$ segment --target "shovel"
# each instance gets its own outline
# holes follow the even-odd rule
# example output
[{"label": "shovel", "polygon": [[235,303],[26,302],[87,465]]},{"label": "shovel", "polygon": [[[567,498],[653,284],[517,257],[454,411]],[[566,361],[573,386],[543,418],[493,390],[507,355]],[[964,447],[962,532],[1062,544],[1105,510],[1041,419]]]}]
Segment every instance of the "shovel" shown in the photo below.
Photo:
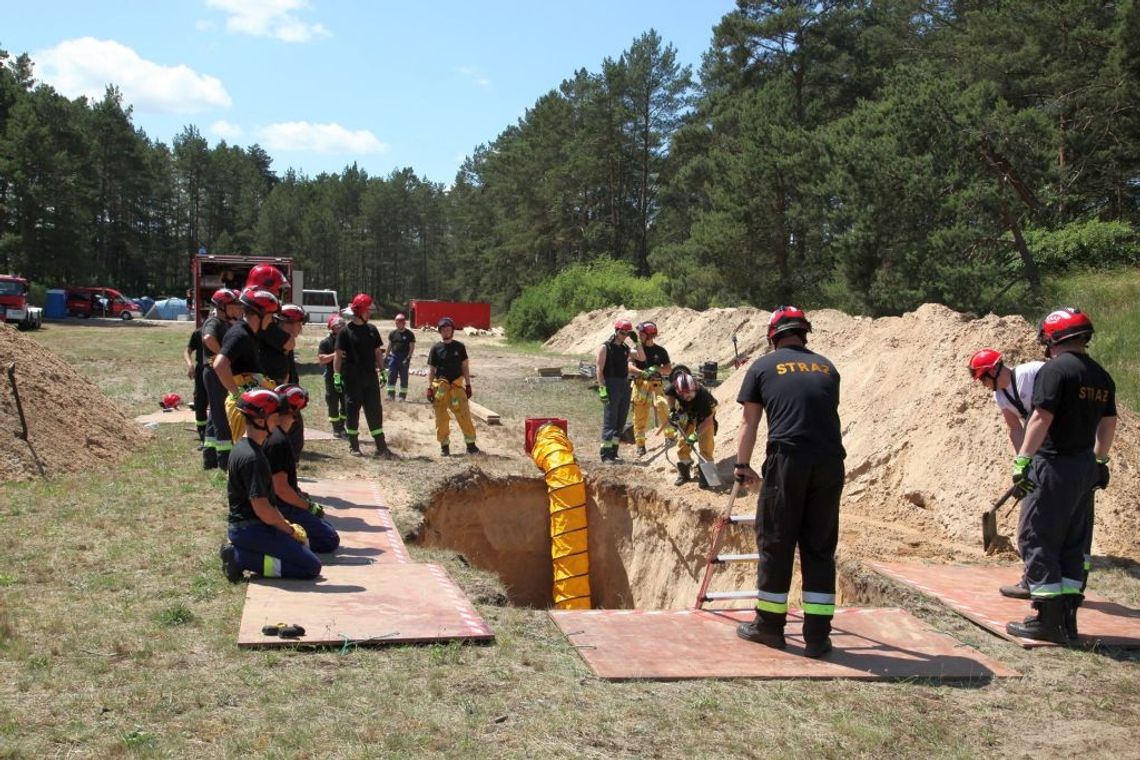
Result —
[{"label": "shovel", "polygon": [[992,549],[998,536],[996,513],[1001,507],[1017,490],[1017,486],[1011,486],[999,499],[992,508],[983,513],[982,520],[983,546],[985,551],[989,553]]},{"label": "shovel", "polygon": [[698,444],[694,444],[691,448],[693,454],[704,477],[706,482],[710,488],[720,488],[722,484],[717,471],[715,463],[702,457],[698,448]]}]

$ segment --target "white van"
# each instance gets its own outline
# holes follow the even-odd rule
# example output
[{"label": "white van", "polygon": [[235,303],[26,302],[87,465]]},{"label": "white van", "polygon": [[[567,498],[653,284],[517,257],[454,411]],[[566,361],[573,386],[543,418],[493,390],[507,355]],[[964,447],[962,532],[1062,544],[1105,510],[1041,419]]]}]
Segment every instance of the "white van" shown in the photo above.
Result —
[{"label": "white van", "polygon": [[309,322],[324,324],[330,316],[340,314],[340,308],[336,291],[330,290],[306,290],[302,291],[302,306],[306,312]]}]

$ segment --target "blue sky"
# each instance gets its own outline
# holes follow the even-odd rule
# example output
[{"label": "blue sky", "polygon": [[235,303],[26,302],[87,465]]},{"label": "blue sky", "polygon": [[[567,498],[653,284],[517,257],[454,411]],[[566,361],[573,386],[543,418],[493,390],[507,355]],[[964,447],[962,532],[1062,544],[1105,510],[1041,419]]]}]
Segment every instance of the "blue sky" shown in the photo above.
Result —
[{"label": "blue sky", "polygon": [[291,167],[307,175],[337,171],[354,161],[374,176],[409,166],[426,179],[449,184],[464,157],[518,120],[536,99],[581,68],[597,73],[605,57],[617,58],[638,36],[652,28],[677,50],[679,61],[697,70],[715,24],[736,5],[732,0],[576,0],[569,2],[486,0],[415,2],[324,0],[119,0],[42,0],[36,3],[0,0],[0,46],[13,55],[27,52],[36,63],[35,76],[69,97],[101,97],[106,83],[116,83],[133,109],[134,124],[167,145],[186,124],[195,124],[210,143],[259,144],[273,157],[278,174]]}]

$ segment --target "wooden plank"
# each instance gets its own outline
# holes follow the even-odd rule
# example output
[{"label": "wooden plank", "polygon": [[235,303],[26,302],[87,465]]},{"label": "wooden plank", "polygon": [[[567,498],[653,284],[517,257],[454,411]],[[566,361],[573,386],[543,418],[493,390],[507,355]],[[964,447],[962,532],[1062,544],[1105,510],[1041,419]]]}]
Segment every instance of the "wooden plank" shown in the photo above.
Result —
[{"label": "wooden plank", "polygon": [[753,618],[751,610],[714,611],[704,610],[612,610],[550,611],[551,618],[595,673],[606,680],[723,678],[891,680],[917,678],[961,681],[1015,676],[1019,673],[942,633],[933,630],[905,610],[898,609],[846,608],[835,611],[832,636],[834,650],[822,659],[803,657],[802,616],[794,611],[788,615],[788,649],[777,650],[738,638],[735,625]]},{"label": "wooden plank", "polygon": [[501,424],[500,418],[500,414],[472,401],[468,401],[469,409],[474,416],[490,425],[497,425]]}]

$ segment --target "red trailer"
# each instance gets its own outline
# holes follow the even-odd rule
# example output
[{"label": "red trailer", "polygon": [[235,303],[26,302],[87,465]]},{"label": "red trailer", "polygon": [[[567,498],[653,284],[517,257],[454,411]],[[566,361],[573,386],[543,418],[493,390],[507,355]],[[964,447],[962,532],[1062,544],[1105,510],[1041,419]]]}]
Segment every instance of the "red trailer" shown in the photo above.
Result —
[{"label": "red trailer", "polygon": [[423,326],[435,327],[439,319],[446,316],[451,317],[458,329],[470,326],[480,329],[489,330],[491,326],[491,304],[486,302],[465,302],[430,300],[413,300],[409,303],[411,327],[416,328]]}]

